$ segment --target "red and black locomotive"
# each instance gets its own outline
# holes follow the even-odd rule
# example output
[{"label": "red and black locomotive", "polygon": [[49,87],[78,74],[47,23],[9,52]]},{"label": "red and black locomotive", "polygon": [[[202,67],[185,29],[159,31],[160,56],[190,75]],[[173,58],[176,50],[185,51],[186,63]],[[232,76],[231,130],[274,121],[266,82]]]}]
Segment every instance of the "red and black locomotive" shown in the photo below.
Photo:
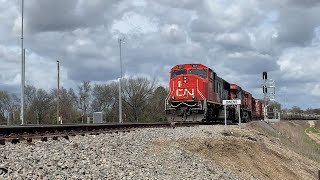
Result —
[{"label": "red and black locomotive", "polygon": [[[222,104],[222,100],[241,99],[241,105],[240,112],[241,120],[245,122],[254,119],[258,119],[262,118],[262,104],[261,100],[253,98],[251,93],[244,90],[239,86],[235,84],[231,84],[220,77],[211,69],[201,64],[181,64],[173,67],[170,72],[170,76],[169,93],[165,101],[165,108],[168,120],[171,121],[205,121],[209,122],[214,121],[222,121],[224,118],[224,109]],[[231,106],[227,108],[227,119],[231,120],[235,122],[238,121],[237,116],[238,118],[237,112],[235,107]]]}]

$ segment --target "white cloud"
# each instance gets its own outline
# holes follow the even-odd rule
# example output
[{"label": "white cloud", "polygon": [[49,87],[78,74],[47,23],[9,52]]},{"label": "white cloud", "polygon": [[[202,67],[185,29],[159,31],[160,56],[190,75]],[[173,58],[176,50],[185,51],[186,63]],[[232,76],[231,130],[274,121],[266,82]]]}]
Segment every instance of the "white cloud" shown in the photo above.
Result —
[{"label": "white cloud", "polygon": [[186,41],[187,36],[186,32],[177,25],[176,24],[172,24],[170,25],[166,24],[161,28],[161,32],[164,37],[169,41],[167,42],[178,43],[182,43]]},{"label": "white cloud", "polygon": [[311,91],[311,94],[315,96],[319,96],[320,98],[320,84],[313,84],[313,88],[312,86],[310,93]]},{"label": "white cloud", "polygon": [[305,81],[317,81],[320,74],[319,68],[320,66],[320,53],[319,49],[320,47],[316,46],[312,46],[310,47],[297,47],[289,48],[283,51],[277,62],[280,67],[280,70],[282,74],[282,78],[286,79],[287,80],[294,79],[292,80],[302,79]]},{"label": "white cloud", "polygon": [[121,20],[115,20],[113,23],[111,30],[112,33],[116,33],[119,32],[123,34],[130,35],[136,34],[141,35],[158,31],[157,23],[149,18],[134,12],[127,12],[122,16]]}]

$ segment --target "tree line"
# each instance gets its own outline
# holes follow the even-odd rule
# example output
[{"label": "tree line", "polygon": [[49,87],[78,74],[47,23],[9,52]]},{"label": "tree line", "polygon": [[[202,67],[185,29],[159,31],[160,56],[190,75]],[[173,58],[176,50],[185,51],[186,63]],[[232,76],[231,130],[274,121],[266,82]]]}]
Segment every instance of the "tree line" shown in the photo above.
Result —
[{"label": "tree line", "polygon": [[[68,89],[61,87],[59,91],[60,116],[64,123],[87,123],[87,117],[92,116],[93,112],[103,112],[104,116],[104,122],[119,122],[119,82],[113,82],[106,84],[93,84],[89,81],[84,81],[75,89],[72,88]],[[168,93],[168,89],[158,84],[155,80],[151,80],[141,77],[135,78],[125,78],[121,80],[122,91],[122,116],[124,122],[154,122],[165,121],[164,102]],[[57,89],[45,90],[28,84],[25,88],[25,107],[24,111],[26,124],[57,124]],[[16,96],[6,91],[0,91],[0,123],[5,125],[10,115],[13,120],[13,124],[20,124],[20,99]]]},{"label": "tree line", "polygon": [[310,114],[320,115],[320,108],[308,108],[304,110],[297,106],[293,106],[292,108],[284,109],[283,110],[284,112],[289,113],[304,114],[308,114],[312,115]]}]

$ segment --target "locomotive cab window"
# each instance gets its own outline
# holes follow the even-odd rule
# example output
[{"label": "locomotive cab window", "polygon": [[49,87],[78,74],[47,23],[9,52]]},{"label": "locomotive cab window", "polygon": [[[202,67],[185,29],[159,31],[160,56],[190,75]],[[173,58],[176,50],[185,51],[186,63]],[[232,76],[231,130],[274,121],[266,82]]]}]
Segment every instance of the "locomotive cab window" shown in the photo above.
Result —
[{"label": "locomotive cab window", "polygon": [[173,78],[179,75],[187,74],[187,71],[184,69],[180,69],[178,70],[173,70],[171,74],[171,78]]},{"label": "locomotive cab window", "polygon": [[209,79],[212,80],[214,79],[213,71],[211,69],[209,72]]},{"label": "locomotive cab window", "polygon": [[199,76],[203,78],[206,78],[207,76],[207,70],[203,69],[190,69],[188,73],[191,74],[193,74]]}]

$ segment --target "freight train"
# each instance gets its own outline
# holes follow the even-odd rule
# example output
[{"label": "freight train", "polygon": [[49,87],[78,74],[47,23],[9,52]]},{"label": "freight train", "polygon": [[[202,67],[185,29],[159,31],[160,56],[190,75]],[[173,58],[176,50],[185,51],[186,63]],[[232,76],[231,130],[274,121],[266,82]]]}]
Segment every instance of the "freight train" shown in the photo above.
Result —
[{"label": "freight train", "polygon": [[[173,67],[170,72],[169,92],[167,97],[165,100],[165,109],[168,120],[172,122],[183,121],[199,121],[206,122],[223,121],[225,112],[222,103],[223,100],[241,99],[240,112],[241,122],[247,122],[256,119],[262,119],[263,113],[263,105],[262,100],[253,98],[252,94],[250,92],[246,91],[236,84],[232,84],[217,75],[213,69],[201,64],[180,64]],[[238,112],[234,106],[228,106],[226,110],[227,119],[235,122],[239,121],[238,116],[239,118]]]}]

